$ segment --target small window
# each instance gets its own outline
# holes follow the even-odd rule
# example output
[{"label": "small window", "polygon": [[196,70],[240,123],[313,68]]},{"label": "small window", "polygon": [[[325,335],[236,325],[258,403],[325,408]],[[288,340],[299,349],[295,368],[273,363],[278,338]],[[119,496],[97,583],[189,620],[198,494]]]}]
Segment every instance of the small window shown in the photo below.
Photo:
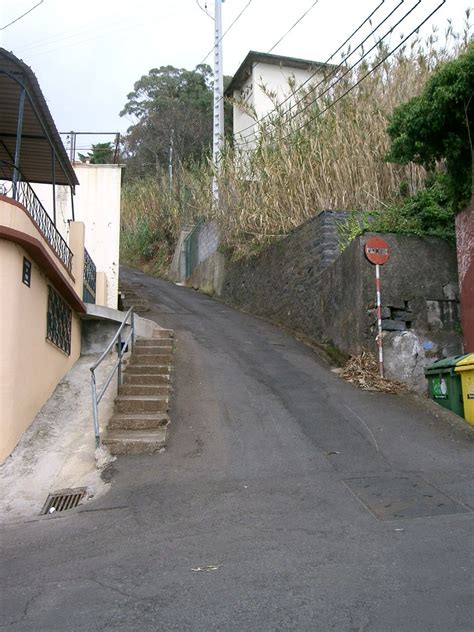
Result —
[{"label": "small window", "polygon": [[69,355],[71,351],[71,337],[72,311],[67,304],[57,292],[50,286],[48,286],[48,302],[47,325],[47,339],[59,348]]},{"label": "small window", "polygon": [[23,263],[22,282],[29,287],[30,287],[31,283],[31,271],[32,265],[30,261],[25,257],[23,259]]}]

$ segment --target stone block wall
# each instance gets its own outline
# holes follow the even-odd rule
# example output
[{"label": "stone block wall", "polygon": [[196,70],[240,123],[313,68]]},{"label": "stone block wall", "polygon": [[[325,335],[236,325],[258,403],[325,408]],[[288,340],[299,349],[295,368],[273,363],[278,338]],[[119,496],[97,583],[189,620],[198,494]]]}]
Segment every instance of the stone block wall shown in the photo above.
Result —
[{"label": "stone block wall", "polygon": [[[221,297],[228,302],[300,331],[321,342],[329,342],[346,353],[357,354],[366,349],[375,350],[375,269],[365,258],[362,248],[367,236],[358,237],[339,257],[337,249],[336,222],[344,218],[340,214],[328,219],[328,213],[323,213],[268,248],[259,256],[244,262],[227,263]],[[422,367],[437,358],[461,353],[456,260],[455,251],[445,242],[436,238],[421,238],[393,234],[384,236],[391,246],[391,259],[382,267],[382,297],[388,373],[393,377],[404,380],[420,391],[426,390]]]}]

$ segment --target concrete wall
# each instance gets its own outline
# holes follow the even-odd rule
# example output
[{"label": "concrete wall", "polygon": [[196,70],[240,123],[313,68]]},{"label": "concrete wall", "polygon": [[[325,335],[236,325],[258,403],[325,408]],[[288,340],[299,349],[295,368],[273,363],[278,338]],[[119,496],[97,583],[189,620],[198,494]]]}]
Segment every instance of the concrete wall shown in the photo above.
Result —
[{"label": "concrete wall", "polygon": [[76,219],[85,223],[86,227],[86,247],[98,270],[105,272],[107,280],[107,307],[117,308],[118,298],[119,255],[120,239],[120,219],[121,177],[122,169],[120,165],[100,165],[76,164],[74,166],[80,185],[77,189],[75,204]]},{"label": "concrete wall", "polygon": [[202,263],[204,261],[211,255],[216,252],[219,242],[219,233],[217,223],[213,221],[203,225],[199,230],[198,241],[198,263]]},{"label": "concrete wall", "polygon": [[[335,218],[331,219],[326,212],[295,230],[286,238],[271,246],[259,256],[245,262],[226,263],[221,296],[226,301],[302,332],[319,342],[330,343],[346,353],[357,354],[364,349],[375,350],[375,269],[364,257],[363,244],[366,237],[358,237],[339,257],[334,244]],[[391,260],[382,268],[382,295],[387,375],[407,382],[418,391],[425,391],[423,367],[437,358],[458,354],[461,350],[456,261],[454,251],[447,243],[435,238],[421,238],[399,235],[385,235],[392,249]]]},{"label": "concrete wall", "polygon": [[458,266],[461,306],[461,318],[465,350],[467,352],[474,352],[474,196],[469,206],[456,216],[456,233]]},{"label": "concrete wall", "polygon": [[[118,296],[118,278],[119,262],[121,179],[122,167],[118,165],[95,165],[75,162],[74,168],[80,184],[76,189],[74,200],[74,212],[76,221],[84,222],[86,228],[85,245],[95,264],[98,271],[104,272],[107,280],[106,289],[106,306],[117,308]],[[69,232],[69,223],[72,217],[71,200],[69,188],[57,186],[56,191],[56,221],[58,229],[67,241]],[[53,217],[52,186],[35,184],[34,189],[50,216]]]},{"label": "concrete wall", "polygon": [[[11,453],[19,439],[51,394],[59,381],[72,366],[80,355],[80,321],[73,309],[72,318],[71,351],[69,356],[46,339],[47,325],[48,285],[55,286],[45,272],[25,249],[12,241],[0,238],[0,295],[2,299],[2,308],[0,312],[0,330],[2,334],[2,346],[0,356],[0,464]],[[0,225],[37,240],[53,255],[48,245],[25,212],[13,204],[0,200]],[[76,256],[83,247],[83,225],[72,225],[70,246]],[[69,275],[57,260],[57,272],[72,289],[82,288],[82,277],[75,279]],[[21,281],[24,256],[32,263],[30,288]],[[75,265],[80,265],[79,257],[75,258]]]}]

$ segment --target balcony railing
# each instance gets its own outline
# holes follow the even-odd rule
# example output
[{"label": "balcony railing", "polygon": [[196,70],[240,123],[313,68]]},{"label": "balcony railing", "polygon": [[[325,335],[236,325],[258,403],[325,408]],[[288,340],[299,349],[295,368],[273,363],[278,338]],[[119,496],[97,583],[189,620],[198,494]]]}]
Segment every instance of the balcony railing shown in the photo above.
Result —
[{"label": "balcony railing", "polygon": [[23,180],[13,184],[9,187],[4,186],[0,189],[0,193],[11,197],[23,205],[29,215],[53,251],[63,264],[70,274],[72,270],[72,260],[73,254],[62,236],[57,229],[55,225],[32,188],[27,181]]},{"label": "balcony railing", "polygon": [[88,251],[84,247],[84,264],[83,287],[83,300],[87,303],[95,303],[96,299],[96,267]]}]

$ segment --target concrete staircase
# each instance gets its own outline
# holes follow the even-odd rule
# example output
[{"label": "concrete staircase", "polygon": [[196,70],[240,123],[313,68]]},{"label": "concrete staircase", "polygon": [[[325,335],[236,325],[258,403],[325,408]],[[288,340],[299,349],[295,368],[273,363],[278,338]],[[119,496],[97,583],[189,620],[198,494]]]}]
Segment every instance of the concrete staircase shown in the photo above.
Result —
[{"label": "concrete staircase", "polygon": [[151,454],[157,452],[166,445],[167,430],[169,423],[169,403],[171,384],[171,373],[173,353],[173,330],[156,329],[152,338],[140,338],[136,341],[134,350],[123,374],[123,383],[120,387],[114,406],[114,413],[109,422],[107,435],[103,441],[113,455],[126,454]]},{"label": "concrete staircase", "polygon": [[150,309],[148,300],[135,290],[133,286],[121,284],[120,289],[121,300],[122,306],[123,311],[127,311],[133,304],[134,308],[134,311],[138,313],[142,313],[146,312]]}]

